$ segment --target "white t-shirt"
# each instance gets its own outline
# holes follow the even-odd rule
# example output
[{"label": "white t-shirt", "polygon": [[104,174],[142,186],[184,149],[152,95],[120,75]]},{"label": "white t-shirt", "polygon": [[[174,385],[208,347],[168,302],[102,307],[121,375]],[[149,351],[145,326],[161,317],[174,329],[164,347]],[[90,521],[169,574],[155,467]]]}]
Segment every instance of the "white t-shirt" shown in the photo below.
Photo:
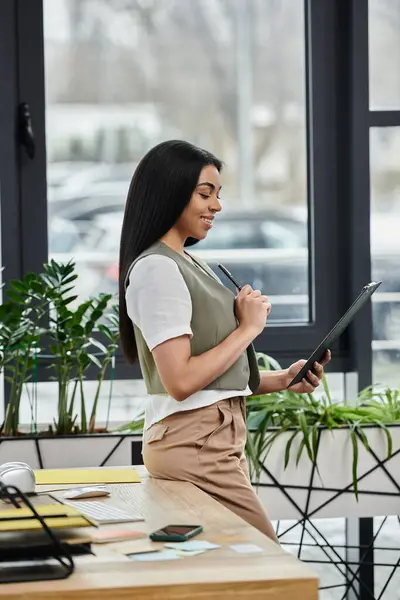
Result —
[{"label": "white t-shirt", "polygon": [[[181,336],[186,334],[192,336],[191,326],[192,308],[190,293],[175,261],[168,257],[161,255],[150,255],[138,261],[131,270],[126,291],[127,312],[131,320],[141,331],[145,341],[151,351],[158,345],[166,340]],[[229,397],[250,395],[252,390],[247,386],[245,390],[204,390],[197,392],[180,402],[167,394],[149,395],[146,401],[145,414],[145,429],[166,417],[178,411],[195,409],[210,405],[218,401]]]}]

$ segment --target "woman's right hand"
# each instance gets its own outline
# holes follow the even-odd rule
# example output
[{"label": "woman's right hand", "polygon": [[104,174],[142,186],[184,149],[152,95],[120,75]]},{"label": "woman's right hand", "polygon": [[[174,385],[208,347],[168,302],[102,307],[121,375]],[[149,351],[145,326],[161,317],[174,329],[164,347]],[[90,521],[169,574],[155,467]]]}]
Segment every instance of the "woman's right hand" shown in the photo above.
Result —
[{"label": "woman's right hand", "polygon": [[265,326],[267,318],[271,310],[271,304],[267,296],[262,295],[259,290],[253,290],[250,285],[245,285],[239,292],[235,300],[235,312],[241,327],[254,331],[254,337],[257,337],[263,330]]}]

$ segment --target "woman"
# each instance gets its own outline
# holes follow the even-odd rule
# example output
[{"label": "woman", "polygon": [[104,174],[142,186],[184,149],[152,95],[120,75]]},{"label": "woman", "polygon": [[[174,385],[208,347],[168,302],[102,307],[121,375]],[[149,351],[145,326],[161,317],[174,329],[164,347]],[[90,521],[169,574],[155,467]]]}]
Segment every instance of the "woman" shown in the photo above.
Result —
[{"label": "woman", "polygon": [[[192,482],[275,541],[275,532],[250,482],[244,452],[246,438],[245,397],[253,393],[266,393],[284,389],[305,362],[299,361],[286,370],[259,373],[252,342],[264,328],[271,306],[267,297],[247,285],[235,295],[223,285],[205,263],[187,252],[185,247],[205,238],[221,208],[220,198],[222,162],[211,154],[184,141],[167,141],[153,148],[140,162],[134,174],[127,198],[120,245],[120,332],[123,349],[128,362],[139,360],[149,396],[146,402],[143,447],[144,464],[154,477]],[[319,384],[328,355],[309,377],[292,389],[298,392],[312,392]]]}]

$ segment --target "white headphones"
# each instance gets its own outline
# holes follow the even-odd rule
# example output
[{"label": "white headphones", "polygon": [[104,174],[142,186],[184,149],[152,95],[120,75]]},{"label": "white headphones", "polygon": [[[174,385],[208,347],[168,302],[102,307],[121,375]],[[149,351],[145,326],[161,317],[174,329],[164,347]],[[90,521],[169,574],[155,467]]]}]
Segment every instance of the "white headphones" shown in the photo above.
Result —
[{"label": "white headphones", "polygon": [[36,483],[34,471],[27,463],[19,462],[10,462],[0,465],[0,481],[5,485],[12,485],[18,488],[21,492],[26,493],[34,492]]}]

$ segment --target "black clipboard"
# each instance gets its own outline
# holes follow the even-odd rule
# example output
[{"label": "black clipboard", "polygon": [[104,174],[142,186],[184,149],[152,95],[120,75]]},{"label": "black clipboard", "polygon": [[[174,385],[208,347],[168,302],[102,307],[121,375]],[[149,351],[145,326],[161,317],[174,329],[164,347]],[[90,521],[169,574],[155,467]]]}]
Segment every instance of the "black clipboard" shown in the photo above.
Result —
[{"label": "black clipboard", "polygon": [[305,378],[307,373],[309,370],[313,371],[313,364],[322,360],[325,353],[339,337],[344,331],[360,310],[367,302],[382,282],[372,282],[363,287],[359,295],[356,299],[319,345],[313,352],[304,365],[298,373],[287,386],[289,388],[294,385],[301,382]]}]

